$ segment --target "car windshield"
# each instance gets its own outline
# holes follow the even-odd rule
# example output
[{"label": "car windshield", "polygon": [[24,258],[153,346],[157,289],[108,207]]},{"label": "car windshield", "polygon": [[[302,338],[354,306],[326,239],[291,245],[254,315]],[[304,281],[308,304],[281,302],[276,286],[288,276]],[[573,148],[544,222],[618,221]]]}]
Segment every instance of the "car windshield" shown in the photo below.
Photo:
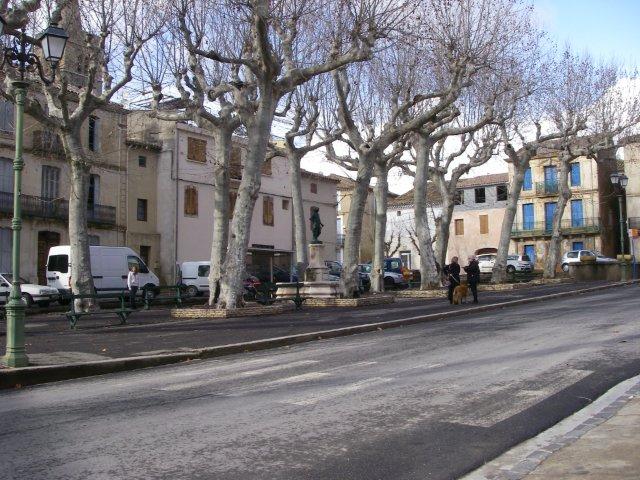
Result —
[{"label": "car windshield", "polygon": [[529,256],[527,255],[523,255],[522,257],[522,261],[529,262],[531,261]]},{"label": "car windshield", "polygon": [[[10,273],[1,273],[0,275],[5,282],[11,284],[12,278],[12,274]],[[26,284],[30,283],[30,282],[22,277],[18,277],[21,284]]]},{"label": "car windshield", "polygon": [[367,273],[371,273],[372,266],[369,264],[365,264],[360,266],[362,272]]}]

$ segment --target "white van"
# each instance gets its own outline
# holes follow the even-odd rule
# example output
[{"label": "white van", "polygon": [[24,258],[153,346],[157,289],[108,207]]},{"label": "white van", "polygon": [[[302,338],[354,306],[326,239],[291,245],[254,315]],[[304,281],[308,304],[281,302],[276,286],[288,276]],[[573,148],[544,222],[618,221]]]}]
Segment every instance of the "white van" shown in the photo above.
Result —
[{"label": "white van", "polygon": [[187,286],[187,293],[191,296],[201,295],[209,292],[209,285],[208,280],[211,261],[189,261],[187,262],[183,262],[180,266],[180,277],[181,283]]},{"label": "white van", "polygon": [[[133,250],[126,247],[90,246],[90,259],[94,285],[97,291],[123,289],[127,289],[127,275],[131,266],[138,265],[139,281],[141,289],[159,286],[159,279],[145,264]],[[49,251],[46,274],[48,286],[56,288],[62,293],[68,293],[70,289],[70,245],[52,247]]]}]

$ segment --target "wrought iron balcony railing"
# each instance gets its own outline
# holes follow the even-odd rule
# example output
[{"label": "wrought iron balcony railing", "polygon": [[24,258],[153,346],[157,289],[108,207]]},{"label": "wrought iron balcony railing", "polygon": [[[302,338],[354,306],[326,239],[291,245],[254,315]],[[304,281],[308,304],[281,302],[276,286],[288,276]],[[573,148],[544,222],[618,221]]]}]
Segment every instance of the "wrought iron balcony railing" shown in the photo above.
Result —
[{"label": "wrought iron balcony railing", "polygon": [[557,195],[559,191],[558,183],[554,181],[547,181],[545,182],[536,182],[536,194],[540,196],[550,196]]},{"label": "wrought iron balcony railing", "polygon": [[[68,201],[60,199],[53,200],[22,194],[21,197],[22,216],[59,220],[67,221],[69,214],[69,206]],[[116,208],[112,206],[108,206],[96,204],[87,207],[87,214],[88,222],[93,224],[115,226],[116,224]],[[0,212],[6,214],[13,214],[13,193],[7,192],[0,192]]]},{"label": "wrought iron balcony railing", "polygon": [[[511,236],[513,238],[528,237],[551,236],[553,228],[552,221],[538,222],[532,222],[524,221],[513,225]],[[573,219],[562,220],[561,225],[561,230],[562,234],[592,234],[600,232],[600,222],[598,218],[577,218]]]}]

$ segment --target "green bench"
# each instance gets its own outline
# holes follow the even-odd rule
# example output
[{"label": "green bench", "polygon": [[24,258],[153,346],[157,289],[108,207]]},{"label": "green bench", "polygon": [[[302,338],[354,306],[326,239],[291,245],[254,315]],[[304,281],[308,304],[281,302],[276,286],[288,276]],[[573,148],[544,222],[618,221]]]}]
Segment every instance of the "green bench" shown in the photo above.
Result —
[{"label": "green bench", "polygon": [[167,285],[165,286],[153,287],[153,289],[147,290],[143,289],[142,294],[145,310],[149,310],[152,303],[162,298],[162,292],[165,291],[170,293],[176,307],[181,307],[183,304],[183,298],[187,297],[186,286],[184,285]]},{"label": "green bench", "polygon": [[[65,314],[69,321],[71,329],[75,329],[78,320],[83,316],[110,313],[115,313],[121,320],[120,325],[125,324],[128,317],[134,310],[131,309],[126,306],[126,302],[128,298],[128,294],[123,289],[122,291],[113,293],[77,294],[69,295],[70,303],[70,311],[66,312]],[[119,304],[119,307],[115,309],[103,309],[85,312],[76,310],[75,300],[82,300],[84,299],[93,299],[97,301],[102,300],[118,300]]]}]

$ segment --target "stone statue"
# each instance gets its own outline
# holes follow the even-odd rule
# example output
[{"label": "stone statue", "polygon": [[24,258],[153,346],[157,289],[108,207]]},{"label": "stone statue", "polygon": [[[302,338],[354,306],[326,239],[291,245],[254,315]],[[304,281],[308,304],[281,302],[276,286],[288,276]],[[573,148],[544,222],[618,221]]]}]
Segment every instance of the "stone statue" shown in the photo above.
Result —
[{"label": "stone statue", "polygon": [[319,212],[319,207],[313,206],[311,209],[311,214],[310,221],[313,238],[311,244],[320,244],[323,242],[318,239],[321,232],[323,225],[320,219]]}]

